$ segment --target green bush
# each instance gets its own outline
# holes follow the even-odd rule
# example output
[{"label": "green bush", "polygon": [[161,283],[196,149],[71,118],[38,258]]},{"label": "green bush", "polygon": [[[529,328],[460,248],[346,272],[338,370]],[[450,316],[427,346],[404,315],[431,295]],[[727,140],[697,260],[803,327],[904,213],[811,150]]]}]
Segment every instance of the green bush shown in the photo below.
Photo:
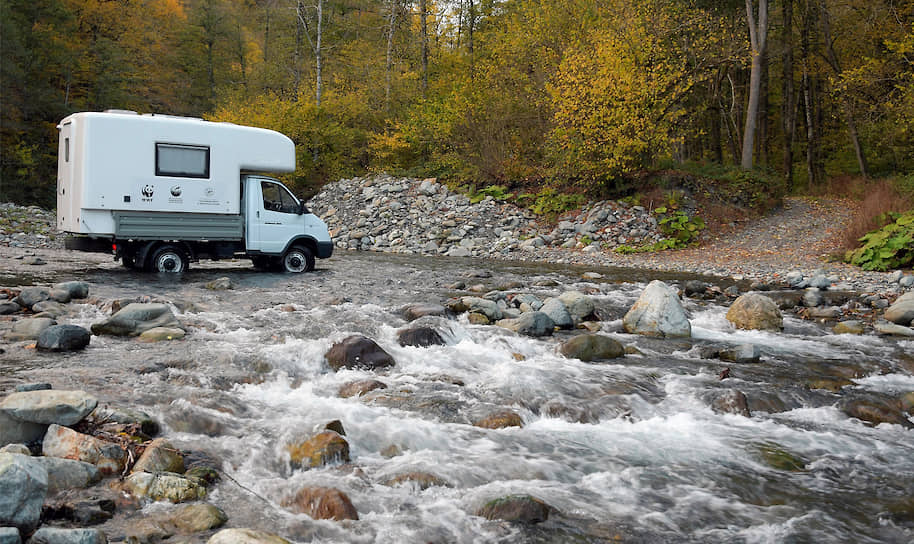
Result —
[{"label": "green bush", "polygon": [[866,270],[886,271],[914,264],[914,209],[903,214],[892,214],[896,221],[879,229],[869,232],[858,240],[864,245],[856,250],[848,252],[845,257],[847,261]]},{"label": "green bush", "polygon": [[668,211],[666,207],[658,207],[654,211],[657,215],[662,217],[659,222],[660,227],[662,232],[675,242],[672,247],[685,247],[697,242],[700,233],[705,227],[705,223],[700,217],[696,216],[690,218],[686,213],[680,210]]}]

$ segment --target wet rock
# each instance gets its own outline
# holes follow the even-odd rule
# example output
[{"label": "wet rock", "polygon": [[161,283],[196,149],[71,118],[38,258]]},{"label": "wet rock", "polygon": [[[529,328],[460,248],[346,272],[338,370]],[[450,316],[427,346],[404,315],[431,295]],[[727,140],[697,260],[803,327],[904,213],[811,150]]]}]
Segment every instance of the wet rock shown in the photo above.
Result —
[{"label": "wet rock", "polygon": [[345,430],[341,421],[337,419],[329,422],[325,425],[323,429],[332,431],[342,436],[346,436]]},{"label": "wet rock", "polygon": [[732,389],[718,394],[712,401],[712,408],[715,412],[722,413],[726,413],[740,415],[747,417],[751,416],[748,405],[748,401],[746,395],[740,391]]},{"label": "wet rock", "polygon": [[775,469],[780,470],[794,472],[805,471],[806,461],[776,445],[770,444],[762,444],[758,449],[760,456],[765,463]]},{"label": "wet rock", "polygon": [[63,501],[46,503],[43,509],[42,519],[46,521],[53,520],[65,520],[80,525],[92,525],[104,523],[112,518],[116,509],[116,503],[109,499],[75,500],[67,500],[65,497]]},{"label": "wet rock", "polygon": [[443,305],[437,304],[424,304],[418,303],[408,305],[402,308],[400,311],[401,316],[408,321],[413,321],[422,317],[430,316],[447,317],[448,311]]},{"label": "wet rock", "polygon": [[555,325],[552,319],[546,313],[538,311],[532,311],[521,314],[519,317],[511,319],[502,319],[496,322],[497,327],[498,326],[526,336],[537,337],[552,335],[554,331]]},{"label": "wet rock", "polygon": [[8,315],[13,314],[19,312],[22,308],[20,305],[14,302],[0,302],[0,315]]},{"label": "wet rock", "polygon": [[180,328],[180,324],[168,305],[160,303],[130,303],[103,322],[92,324],[91,329],[92,333],[98,335],[129,336],[138,336],[143,332],[157,327]]},{"label": "wet rock", "polygon": [[554,326],[563,329],[571,329],[574,325],[574,320],[564,303],[559,298],[547,298],[543,304],[539,311],[547,315],[554,322]]},{"label": "wet rock", "polygon": [[433,474],[425,472],[407,472],[409,473],[400,474],[384,481],[384,485],[391,486],[403,485],[405,484],[414,486],[421,490],[431,487],[449,487],[450,484],[445,480]]},{"label": "wet rock", "polygon": [[274,534],[246,528],[232,528],[230,529],[223,529],[211,537],[206,544],[291,544],[289,541]]},{"label": "wet rock", "polygon": [[48,493],[52,494],[69,489],[86,488],[101,480],[101,473],[95,465],[76,460],[45,456],[40,456],[33,459],[45,468],[48,476]]},{"label": "wet rock", "polygon": [[848,320],[837,323],[832,330],[836,334],[855,334],[859,335],[864,333],[864,326],[860,321],[854,320]]},{"label": "wet rock", "polygon": [[841,309],[836,306],[831,306],[829,307],[817,307],[807,308],[804,312],[806,317],[813,319],[833,319],[840,316],[842,314]]},{"label": "wet rock", "polygon": [[333,345],[325,356],[331,368],[336,371],[342,368],[362,368],[373,369],[390,367],[395,365],[395,360],[374,341],[361,335],[353,335]]},{"label": "wet rock", "polygon": [[828,378],[822,379],[813,380],[807,383],[807,388],[812,389],[825,390],[833,393],[837,393],[847,386],[853,385],[853,382],[847,379],[837,378]]},{"label": "wet rock", "polygon": [[132,409],[114,408],[107,406],[97,408],[90,416],[91,420],[97,425],[108,425],[112,424],[131,425],[138,426],[141,433],[149,437],[153,437],[159,434],[160,430],[160,424],[148,414],[144,412]]},{"label": "wet rock", "polygon": [[52,300],[35,303],[32,307],[32,311],[43,316],[55,319],[67,313],[67,307],[59,302]]},{"label": "wet rock", "polygon": [[500,520],[530,524],[545,522],[548,518],[551,508],[544,502],[534,497],[527,495],[514,495],[492,500],[476,511],[476,515],[491,520]]},{"label": "wet rock", "polygon": [[21,544],[22,542],[18,528],[12,527],[0,527],[0,544]]},{"label": "wet rock", "polygon": [[91,337],[89,331],[79,326],[66,324],[64,325],[53,325],[45,329],[39,334],[36,344],[37,349],[44,351],[60,352],[67,351],[75,351],[83,349],[89,345]]},{"label": "wet rock", "polygon": [[469,313],[467,317],[469,324],[476,325],[487,325],[491,324],[491,320],[485,315],[477,312],[473,312]]},{"label": "wet rock", "polygon": [[57,425],[50,425],[44,438],[42,446],[43,455],[78,460],[95,465],[103,475],[121,474],[125,466],[127,457],[125,450],[118,445],[87,435],[79,433],[71,429]]},{"label": "wet rock", "polygon": [[759,347],[753,344],[743,344],[720,350],[718,356],[721,360],[739,363],[755,363],[759,362],[761,353]]},{"label": "wet rock", "polygon": [[0,401],[0,411],[11,417],[19,420],[42,424],[74,425],[83,419],[95,409],[98,403],[96,398],[82,391],[43,390],[12,393]]},{"label": "wet rock", "polygon": [[325,430],[299,444],[286,446],[290,456],[290,460],[293,467],[311,468],[339,462],[349,462],[349,444],[341,435],[333,431]]},{"label": "wet rock", "polygon": [[900,406],[903,412],[914,415],[914,392],[910,392],[903,395],[900,400]]},{"label": "wet rock", "polygon": [[12,453],[24,455],[31,456],[31,452],[28,447],[24,444],[11,443],[0,447],[0,453]]},{"label": "wet rock", "polygon": [[14,342],[19,341],[36,340],[44,330],[56,324],[54,319],[47,317],[36,317],[23,319],[14,323],[10,331],[6,333],[4,337],[7,341]]},{"label": "wet rock", "polygon": [[595,334],[583,334],[574,337],[563,343],[560,347],[560,351],[566,358],[575,358],[585,362],[598,360],[613,359],[624,355],[624,347],[617,341],[607,336]]},{"label": "wet rock", "polygon": [[174,515],[171,520],[174,525],[181,531],[187,533],[197,533],[213,529],[223,525],[227,522],[228,517],[221,509],[209,504],[192,504],[180,508]]},{"label": "wet rock", "polygon": [[50,290],[44,287],[26,287],[21,290],[19,295],[13,300],[23,307],[31,309],[34,304],[45,301],[50,299]]},{"label": "wet rock", "polygon": [[914,337],[914,328],[904,326],[881,320],[874,323],[874,328],[876,332],[883,335],[887,335],[907,337]]},{"label": "wet rock", "polygon": [[341,386],[338,392],[340,397],[347,398],[357,396],[361,396],[376,389],[386,389],[387,385],[377,380],[370,379],[368,380],[360,380],[346,383]]},{"label": "wet rock", "polygon": [[206,489],[191,479],[178,474],[165,472],[159,473],[133,472],[124,479],[124,489],[136,497],[156,501],[166,501],[177,503],[202,499],[206,497]]},{"label": "wet rock", "polygon": [[884,423],[896,424],[909,428],[914,428],[914,425],[906,418],[897,405],[893,405],[887,402],[881,400],[864,398],[865,399],[850,399],[846,400],[842,403],[841,408],[845,413],[851,417],[864,421],[873,425],[878,425]]},{"label": "wet rock", "polygon": [[9,453],[0,453],[0,526],[12,526],[27,534],[32,532],[39,524],[41,509],[47,493],[48,482],[46,469],[31,457]]},{"label": "wet rock", "polygon": [[55,290],[62,290],[66,292],[71,299],[84,299],[88,298],[90,287],[89,283],[82,281],[69,281],[56,284],[53,286]]},{"label": "wet rock", "polygon": [[25,392],[30,391],[49,390],[53,388],[51,384],[46,382],[42,383],[33,383],[27,384],[17,385],[14,392]]},{"label": "wet rock", "polygon": [[211,290],[230,290],[234,289],[234,285],[230,278],[226,277],[222,277],[215,279],[208,282],[204,285],[205,288]]},{"label": "wet rock", "polygon": [[177,340],[184,338],[186,333],[183,329],[175,327],[154,327],[154,328],[144,331],[139,335],[138,339],[143,342],[155,342]]},{"label": "wet rock", "polygon": [[358,513],[347,495],[338,489],[325,487],[305,487],[297,492],[295,496],[284,504],[294,511],[307,514],[314,519],[328,519],[337,521],[346,520],[359,520]]},{"label": "wet rock", "polygon": [[225,434],[226,423],[218,415],[208,412],[193,405],[182,403],[172,403],[165,412],[166,423],[170,426],[173,431],[207,435],[208,436],[220,436]]},{"label": "wet rock", "polygon": [[768,296],[755,293],[747,293],[734,301],[726,315],[726,319],[738,329],[781,331],[783,327],[783,318],[776,304]]},{"label": "wet rock", "polygon": [[625,315],[623,319],[623,327],[628,333],[662,337],[691,337],[691,327],[683,307],[675,291],[662,281],[654,280],[647,286],[633,306]]},{"label": "wet rock", "polygon": [[70,529],[46,527],[42,527],[32,535],[28,544],[107,544],[108,540],[104,532],[98,529],[83,528],[75,529]]},{"label": "wet rock", "polygon": [[801,305],[803,300],[803,293],[796,291],[769,291],[764,295],[772,300],[780,310],[787,310]]},{"label": "wet rock", "polygon": [[902,295],[890,306],[886,309],[884,315],[885,319],[898,325],[911,325],[914,320],[914,291]]},{"label": "wet rock", "polygon": [[687,280],[683,287],[683,294],[687,297],[704,297],[712,284],[698,280]]},{"label": "wet rock", "polygon": [[183,473],[185,469],[184,456],[171,443],[162,438],[159,438],[147,444],[143,453],[133,466],[132,472],[164,472]]},{"label": "wet rock", "polygon": [[487,416],[474,422],[473,426],[489,429],[500,429],[510,427],[523,427],[523,421],[519,414],[510,410],[502,410]]},{"label": "wet rock", "polygon": [[484,314],[489,321],[496,321],[504,317],[502,310],[495,301],[485,299],[478,297],[463,297],[460,299],[462,307],[465,307],[467,312],[474,313]]},{"label": "wet rock", "polygon": [[31,443],[41,439],[44,435],[47,429],[47,425],[24,421],[11,417],[0,411],[0,445],[19,443]]},{"label": "wet rock", "polygon": [[446,345],[440,334],[434,329],[430,327],[417,327],[405,329],[398,331],[398,342],[400,346],[427,347],[435,345]]}]

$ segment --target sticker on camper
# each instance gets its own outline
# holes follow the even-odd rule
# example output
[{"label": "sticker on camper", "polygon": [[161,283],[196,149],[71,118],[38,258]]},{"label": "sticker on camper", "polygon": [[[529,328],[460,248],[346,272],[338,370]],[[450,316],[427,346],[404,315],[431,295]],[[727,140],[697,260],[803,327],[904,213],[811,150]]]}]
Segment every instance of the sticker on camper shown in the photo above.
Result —
[{"label": "sticker on camper", "polygon": [[154,185],[145,185],[141,192],[143,196],[142,201],[147,202],[151,202],[154,194]]},{"label": "sticker on camper", "polygon": [[170,191],[170,195],[168,202],[172,204],[179,204],[183,203],[183,198],[181,198],[182,193],[182,189],[180,185],[176,185],[171,187]]},{"label": "sticker on camper", "polygon": [[171,187],[170,192],[172,196],[176,198],[181,196],[182,192],[182,188],[178,185],[174,185],[176,186]]}]

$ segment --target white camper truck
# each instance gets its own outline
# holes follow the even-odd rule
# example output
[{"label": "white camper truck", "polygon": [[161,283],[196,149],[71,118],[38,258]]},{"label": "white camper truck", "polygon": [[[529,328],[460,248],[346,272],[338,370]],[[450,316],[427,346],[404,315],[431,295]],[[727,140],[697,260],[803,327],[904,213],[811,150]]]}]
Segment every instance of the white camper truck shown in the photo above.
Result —
[{"label": "white camper truck", "polygon": [[253,172],[292,172],[295,167],[294,142],[276,131],[189,118],[119,111],[77,113],[64,118],[57,127],[60,131],[57,188],[58,230],[71,234],[66,243],[70,249],[113,252],[126,267],[161,272],[183,272],[192,260],[249,257],[256,267],[298,272],[313,270],[315,257],[328,258],[334,249],[325,223],[313,214],[279,181]]}]

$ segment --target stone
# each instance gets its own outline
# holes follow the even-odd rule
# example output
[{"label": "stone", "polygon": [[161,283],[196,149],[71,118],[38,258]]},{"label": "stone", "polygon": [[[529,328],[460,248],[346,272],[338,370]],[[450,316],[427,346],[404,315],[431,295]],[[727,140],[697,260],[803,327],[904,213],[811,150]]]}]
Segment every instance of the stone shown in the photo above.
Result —
[{"label": "stone", "polygon": [[59,302],[52,300],[35,303],[32,307],[33,312],[56,319],[67,313],[67,306]]},{"label": "stone", "polygon": [[229,529],[224,529],[213,535],[207,542],[207,544],[291,544],[289,541],[274,534],[255,530],[247,528],[233,528]]},{"label": "stone", "polygon": [[4,339],[12,342],[19,341],[36,340],[44,330],[56,324],[54,319],[47,317],[36,317],[23,319],[14,323],[10,331],[5,334]]},{"label": "stone", "polygon": [[76,460],[45,456],[38,456],[33,459],[45,468],[48,476],[48,493],[53,494],[64,490],[86,488],[100,481],[102,477],[100,472],[96,466],[88,463]]},{"label": "stone", "polygon": [[124,449],[116,444],[104,441],[95,437],[79,433],[69,428],[53,424],[48,429],[42,444],[43,455],[78,460],[95,465],[103,475],[115,475],[123,472],[127,459],[127,455]]},{"label": "stone", "polygon": [[98,335],[129,336],[138,336],[143,332],[157,327],[180,328],[180,324],[168,305],[160,303],[130,303],[103,322],[92,324],[91,329],[92,333]]},{"label": "stone", "polygon": [[211,290],[230,290],[234,289],[234,285],[230,278],[226,277],[222,277],[215,279],[208,282],[204,285],[205,288]]},{"label": "stone", "polygon": [[18,392],[36,391],[43,390],[48,390],[53,389],[52,384],[44,382],[46,383],[33,383],[27,384],[17,385],[15,391]]},{"label": "stone", "polygon": [[878,425],[883,423],[896,424],[908,428],[914,428],[914,426],[902,412],[900,406],[874,399],[866,398],[860,398],[856,399],[847,399],[841,403],[841,409],[849,416],[874,425]]},{"label": "stone", "polygon": [[546,299],[539,311],[547,315],[553,322],[555,327],[563,329],[571,329],[574,325],[574,320],[565,305],[560,299],[551,297]]},{"label": "stone", "polygon": [[288,445],[286,448],[290,455],[290,461],[293,467],[311,468],[339,462],[350,463],[349,450],[349,445],[345,438],[336,432],[329,430],[325,430],[299,444]]},{"label": "stone", "polygon": [[821,293],[819,289],[814,287],[806,289],[803,295],[802,301],[804,306],[811,308],[821,305],[823,302],[823,298]]},{"label": "stone", "polygon": [[914,328],[904,326],[880,320],[874,323],[874,328],[876,332],[882,335],[887,335],[907,337],[914,337]]},{"label": "stone", "polygon": [[584,294],[578,291],[565,291],[558,298],[565,306],[568,312],[576,324],[581,322],[592,316],[595,310],[595,305],[591,298]]},{"label": "stone", "polygon": [[124,479],[124,489],[137,498],[178,503],[203,499],[206,495],[206,489],[195,481],[179,474],[164,472],[159,473],[133,472]]},{"label": "stone", "polygon": [[842,313],[840,308],[836,306],[830,306],[828,307],[813,307],[805,309],[805,314],[808,318],[815,319],[833,319],[840,316]]},{"label": "stone", "polygon": [[484,315],[491,321],[496,321],[503,318],[502,310],[496,302],[478,297],[472,297],[468,296],[460,299],[466,310],[471,313],[480,313]]},{"label": "stone", "polygon": [[832,330],[836,334],[863,334],[864,330],[864,326],[860,321],[854,320],[848,320],[837,323]]},{"label": "stone", "polygon": [[18,528],[12,527],[0,527],[0,544],[21,544],[22,542]]},{"label": "stone", "polygon": [[0,445],[20,443],[31,443],[39,440],[44,436],[47,429],[47,425],[24,421],[11,417],[0,410]]},{"label": "stone", "polygon": [[12,393],[0,401],[0,411],[11,417],[24,421],[48,425],[53,424],[68,426],[76,424],[90,414],[98,404],[98,399],[82,391],[39,390],[24,392]]},{"label": "stone", "polygon": [[32,457],[9,453],[0,453],[0,526],[12,526],[27,534],[32,532],[39,524],[42,506],[46,497],[48,484],[46,471],[43,466],[36,462]]},{"label": "stone", "polygon": [[0,315],[8,315],[13,314],[19,312],[23,307],[14,302],[5,301],[0,303]]},{"label": "stone", "polygon": [[84,328],[76,325],[64,324],[66,325],[53,325],[45,329],[39,334],[36,344],[37,349],[44,351],[60,352],[69,351],[77,351],[83,349],[90,344],[91,336],[90,332]]},{"label": "stone", "polygon": [[422,490],[432,487],[449,487],[450,485],[447,481],[433,474],[425,472],[409,472],[395,476],[384,481],[384,485],[390,486],[409,485]]},{"label": "stone", "polygon": [[307,514],[314,519],[326,519],[338,521],[345,520],[358,520],[359,516],[348,495],[338,489],[326,487],[305,487],[298,491],[294,497],[283,504],[296,512]]},{"label": "stone", "polygon": [[50,290],[44,287],[26,287],[21,290],[19,295],[13,300],[22,306],[31,309],[34,304],[45,301],[50,299]]},{"label": "stone", "polygon": [[430,327],[417,327],[405,329],[398,331],[398,342],[400,346],[427,347],[435,345],[446,345],[440,334],[434,329]]},{"label": "stone", "polygon": [[423,304],[419,303],[405,306],[400,311],[401,316],[408,321],[413,321],[422,317],[430,316],[443,317],[447,317],[448,311],[443,305],[437,304]]},{"label": "stone", "polygon": [[14,453],[29,456],[31,456],[31,452],[28,447],[24,444],[11,443],[0,447],[0,453]]},{"label": "stone", "polygon": [[28,542],[30,544],[107,544],[108,540],[104,532],[98,529],[84,528],[71,529],[48,527],[42,527],[32,535]]},{"label": "stone", "polygon": [[552,319],[546,313],[537,311],[531,311],[520,315],[519,317],[511,319],[502,319],[495,322],[497,326],[528,336],[537,337],[552,335],[554,331],[555,325]]},{"label": "stone", "polygon": [[741,415],[745,417],[751,417],[748,405],[748,400],[744,393],[734,389],[730,389],[719,394],[712,400],[712,409],[716,412],[720,413]]},{"label": "stone", "polygon": [[698,280],[687,280],[683,287],[683,294],[688,297],[702,297],[706,295],[707,291],[712,285],[709,283]]},{"label": "stone", "polygon": [[491,520],[500,520],[530,524],[545,522],[548,518],[551,508],[544,502],[534,497],[527,495],[513,495],[490,501],[476,511],[476,515]]},{"label": "stone", "polygon": [[718,356],[721,360],[739,363],[757,363],[760,359],[760,349],[757,345],[751,344],[743,344],[720,350]]},{"label": "stone", "polygon": [[902,295],[890,306],[885,310],[884,317],[887,320],[898,325],[902,325],[909,326],[914,320],[914,291]]},{"label": "stone", "polygon": [[228,516],[220,509],[210,504],[191,504],[183,507],[178,510],[171,519],[172,523],[181,531],[187,533],[197,533],[217,528],[225,524],[228,520]]},{"label": "stone", "polygon": [[163,438],[158,438],[146,444],[144,452],[136,462],[132,468],[132,472],[139,472],[143,471],[152,473],[163,472],[183,473],[185,470],[184,458],[180,451]]},{"label": "stone", "polygon": [[69,281],[56,284],[53,286],[55,290],[65,290],[71,299],[84,299],[88,298],[90,287],[89,282],[79,281]]},{"label": "stone", "polygon": [[184,338],[186,333],[183,329],[174,327],[155,327],[144,331],[138,336],[139,341],[148,343],[164,341],[178,340]]},{"label": "stone", "polygon": [[626,331],[633,334],[673,338],[691,336],[691,327],[683,307],[675,291],[662,281],[653,280],[645,289],[635,303],[623,318],[623,326]]},{"label": "stone", "polygon": [[362,368],[373,369],[390,367],[395,365],[395,360],[374,341],[364,336],[358,335],[353,335],[339,342],[335,343],[325,355],[327,362],[334,371],[344,368]]},{"label": "stone", "polygon": [[575,358],[585,362],[617,358],[624,355],[624,347],[617,341],[607,336],[596,334],[583,334],[574,337],[561,344],[560,349],[561,354],[568,358]]},{"label": "stone", "polygon": [[386,389],[387,385],[384,383],[377,380],[370,380],[360,380],[344,384],[339,388],[338,393],[340,397],[347,398],[357,396],[361,396],[376,389]]},{"label": "stone", "polygon": [[489,429],[500,429],[510,427],[523,427],[523,421],[519,414],[510,410],[502,410],[489,415],[474,422],[473,426]]},{"label": "stone", "polygon": [[734,301],[726,315],[726,319],[738,329],[780,331],[783,327],[783,318],[779,309],[772,299],[762,294],[749,292],[741,296]]}]

